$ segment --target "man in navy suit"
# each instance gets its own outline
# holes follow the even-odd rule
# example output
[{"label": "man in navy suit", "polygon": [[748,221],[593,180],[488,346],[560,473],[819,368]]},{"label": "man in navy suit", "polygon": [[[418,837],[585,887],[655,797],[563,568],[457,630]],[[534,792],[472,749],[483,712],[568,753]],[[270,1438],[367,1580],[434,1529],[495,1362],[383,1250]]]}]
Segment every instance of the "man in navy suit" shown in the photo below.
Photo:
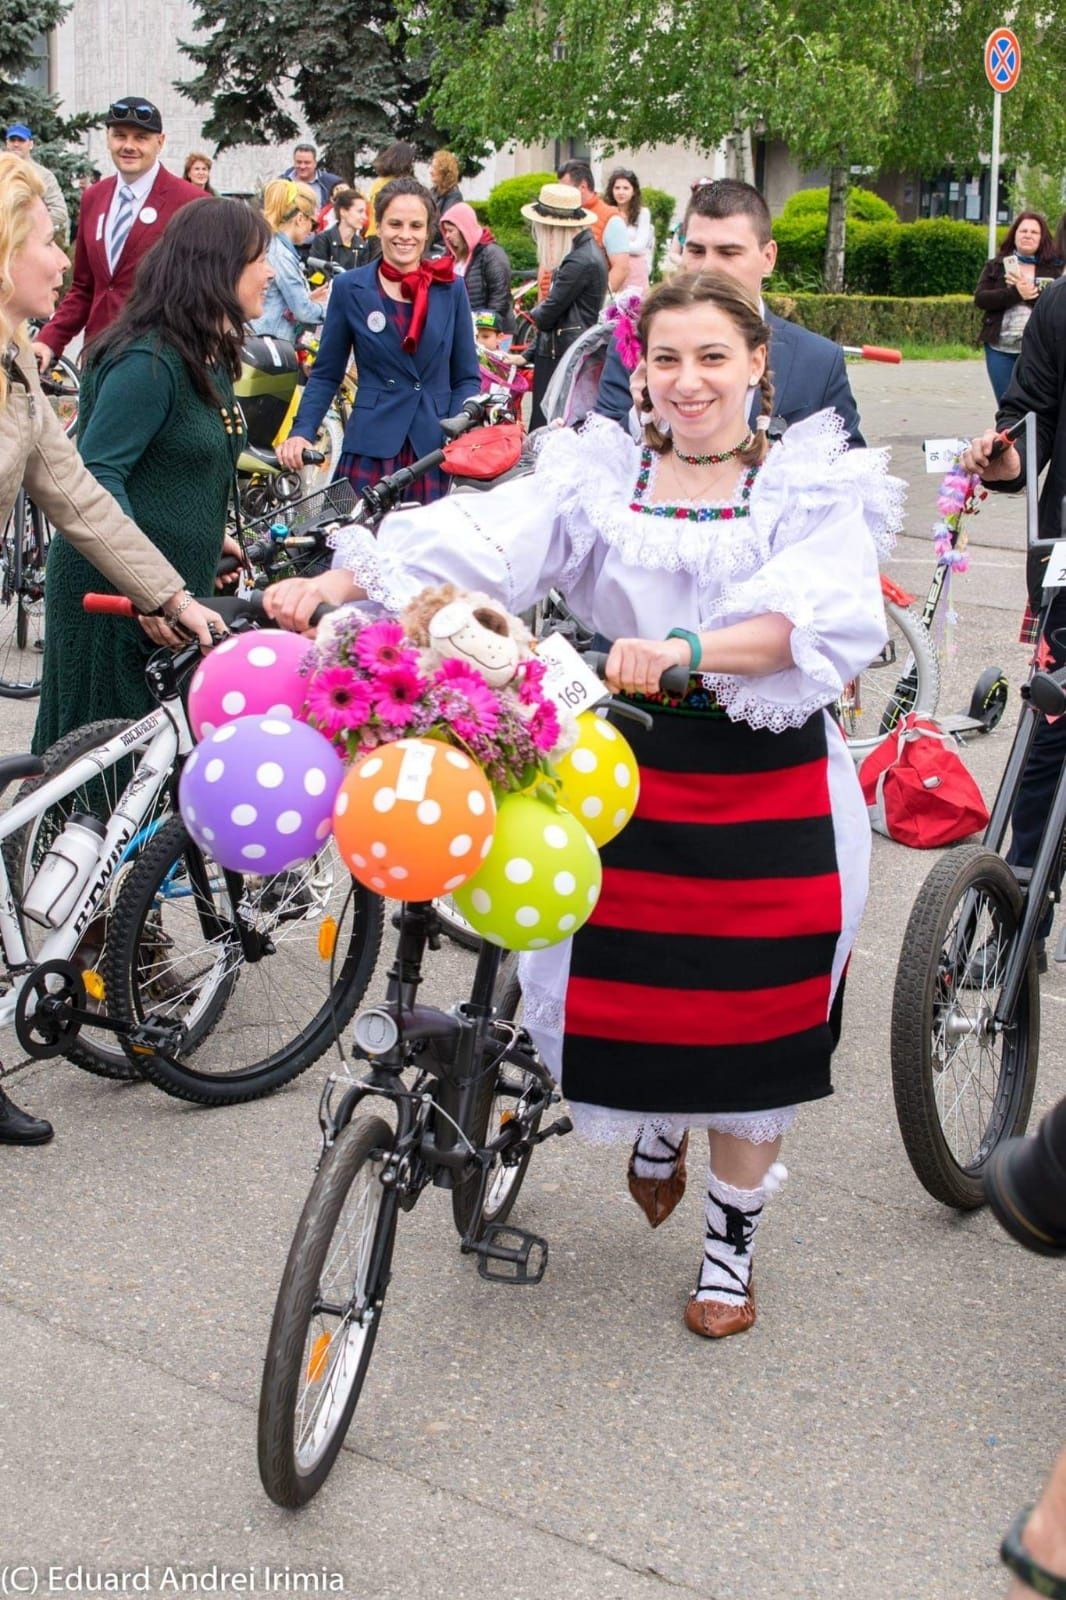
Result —
[{"label": "man in navy suit", "polygon": [[[762,304],[762,282],[773,270],[777,254],[769,210],[764,199],[753,186],[734,180],[716,180],[694,190],[683,223],[682,271],[716,270],[738,281],[756,303]],[[841,348],[827,339],[773,314],[764,307],[764,317],[771,329],[770,364],[774,388],[774,415],[789,425],[824,409],[834,407],[843,421],[851,447],[864,445],[857,408],[848,380]],[[594,411],[627,426],[633,405],[629,376],[611,340]]]}]

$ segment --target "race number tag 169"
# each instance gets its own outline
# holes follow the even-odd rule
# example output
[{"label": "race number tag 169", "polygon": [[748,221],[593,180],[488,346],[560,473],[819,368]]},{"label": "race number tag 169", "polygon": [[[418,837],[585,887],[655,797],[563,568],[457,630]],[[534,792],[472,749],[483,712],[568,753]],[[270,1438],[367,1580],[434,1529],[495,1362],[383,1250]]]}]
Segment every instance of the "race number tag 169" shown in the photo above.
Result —
[{"label": "race number tag 169", "polygon": [[923,444],[926,472],[943,474],[953,467],[968,444],[968,440],[956,438],[926,439]]},{"label": "race number tag 169", "polygon": [[1042,585],[1044,589],[1066,586],[1066,540],[1058,540],[1054,544],[1045,569]]},{"label": "race number tag 169", "polygon": [[536,646],[536,658],[547,665],[547,670],[542,686],[543,692],[560,708],[576,716],[609,698],[610,692],[606,685],[587,667],[578,651],[561,634],[552,634],[539,641]]}]

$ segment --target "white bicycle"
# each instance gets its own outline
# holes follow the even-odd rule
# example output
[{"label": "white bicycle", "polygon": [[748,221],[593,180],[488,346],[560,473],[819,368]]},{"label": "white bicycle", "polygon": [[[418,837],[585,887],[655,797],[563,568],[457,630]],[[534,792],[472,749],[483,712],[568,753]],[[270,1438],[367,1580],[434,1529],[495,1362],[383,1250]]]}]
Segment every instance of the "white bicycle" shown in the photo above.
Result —
[{"label": "white bicycle", "polygon": [[[21,1047],[34,1059],[62,1055],[100,1076],[146,1077],[174,1096],[206,1104],[232,1104],[263,1096],[295,1077],[323,1055],[356,1010],[374,971],[382,933],[382,902],[349,877],[331,841],[304,865],[270,877],[229,872],[193,843],[171,805],[176,778],[193,744],[181,691],[201,655],[196,645],[176,653],[156,652],[146,672],[159,708],[135,724],[103,723],[79,730],[41,757],[21,754],[0,760],[0,792],[19,778],[24,785],[0,823],[0,954],[11,985],[0,998],[0,1025],[13,1023]],[[235,622],[263,617],[259,596],[210,602]],[[96,596],[86,609],[127,609],[119,596]]]}]

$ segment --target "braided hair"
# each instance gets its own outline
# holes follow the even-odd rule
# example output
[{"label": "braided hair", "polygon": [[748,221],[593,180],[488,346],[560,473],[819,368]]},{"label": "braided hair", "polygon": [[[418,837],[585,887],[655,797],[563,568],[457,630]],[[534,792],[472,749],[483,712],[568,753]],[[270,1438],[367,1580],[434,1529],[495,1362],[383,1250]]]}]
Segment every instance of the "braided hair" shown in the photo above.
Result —
[{"label": "braided hair", "polygon": [[[642,305],[637,331],[642,355],[646,360],[651,323],[659,312],[709,304],[723,312],[736,326],[750,352],[762,347],[769,350],[771,331],[759,308],[735,280],[721,273],[705,272],[678,274],[654,288]],[[752,442],[738,457],[747,466],[759,466],[765,458],[769,442],[766,424],[772,415],[774,397],[772,375],[767,364],[759,381],[760,401]],[[669,434],[652,423],[645,426],[645,439],[651,449],[662,455],[671,452],[673,445]],[[650,398],[645,388],[644,407],[650,412]],[[760,428],[759,420],[763,418],[767,420]]]}]

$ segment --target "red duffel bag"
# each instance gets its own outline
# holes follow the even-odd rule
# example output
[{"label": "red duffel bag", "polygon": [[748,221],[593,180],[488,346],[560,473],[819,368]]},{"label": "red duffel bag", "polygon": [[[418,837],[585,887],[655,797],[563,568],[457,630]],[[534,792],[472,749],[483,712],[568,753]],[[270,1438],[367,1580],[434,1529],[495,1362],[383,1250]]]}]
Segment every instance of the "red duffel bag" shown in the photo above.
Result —
[{"label": "red duffel bag", "polygon": [[865,758],[858,772],[872,827],[896,841],[914,848],[935,848],[960,841],[984,830],[990,816],[978,786],[961,759],[954,739],[933,721],[910,714]]}]

